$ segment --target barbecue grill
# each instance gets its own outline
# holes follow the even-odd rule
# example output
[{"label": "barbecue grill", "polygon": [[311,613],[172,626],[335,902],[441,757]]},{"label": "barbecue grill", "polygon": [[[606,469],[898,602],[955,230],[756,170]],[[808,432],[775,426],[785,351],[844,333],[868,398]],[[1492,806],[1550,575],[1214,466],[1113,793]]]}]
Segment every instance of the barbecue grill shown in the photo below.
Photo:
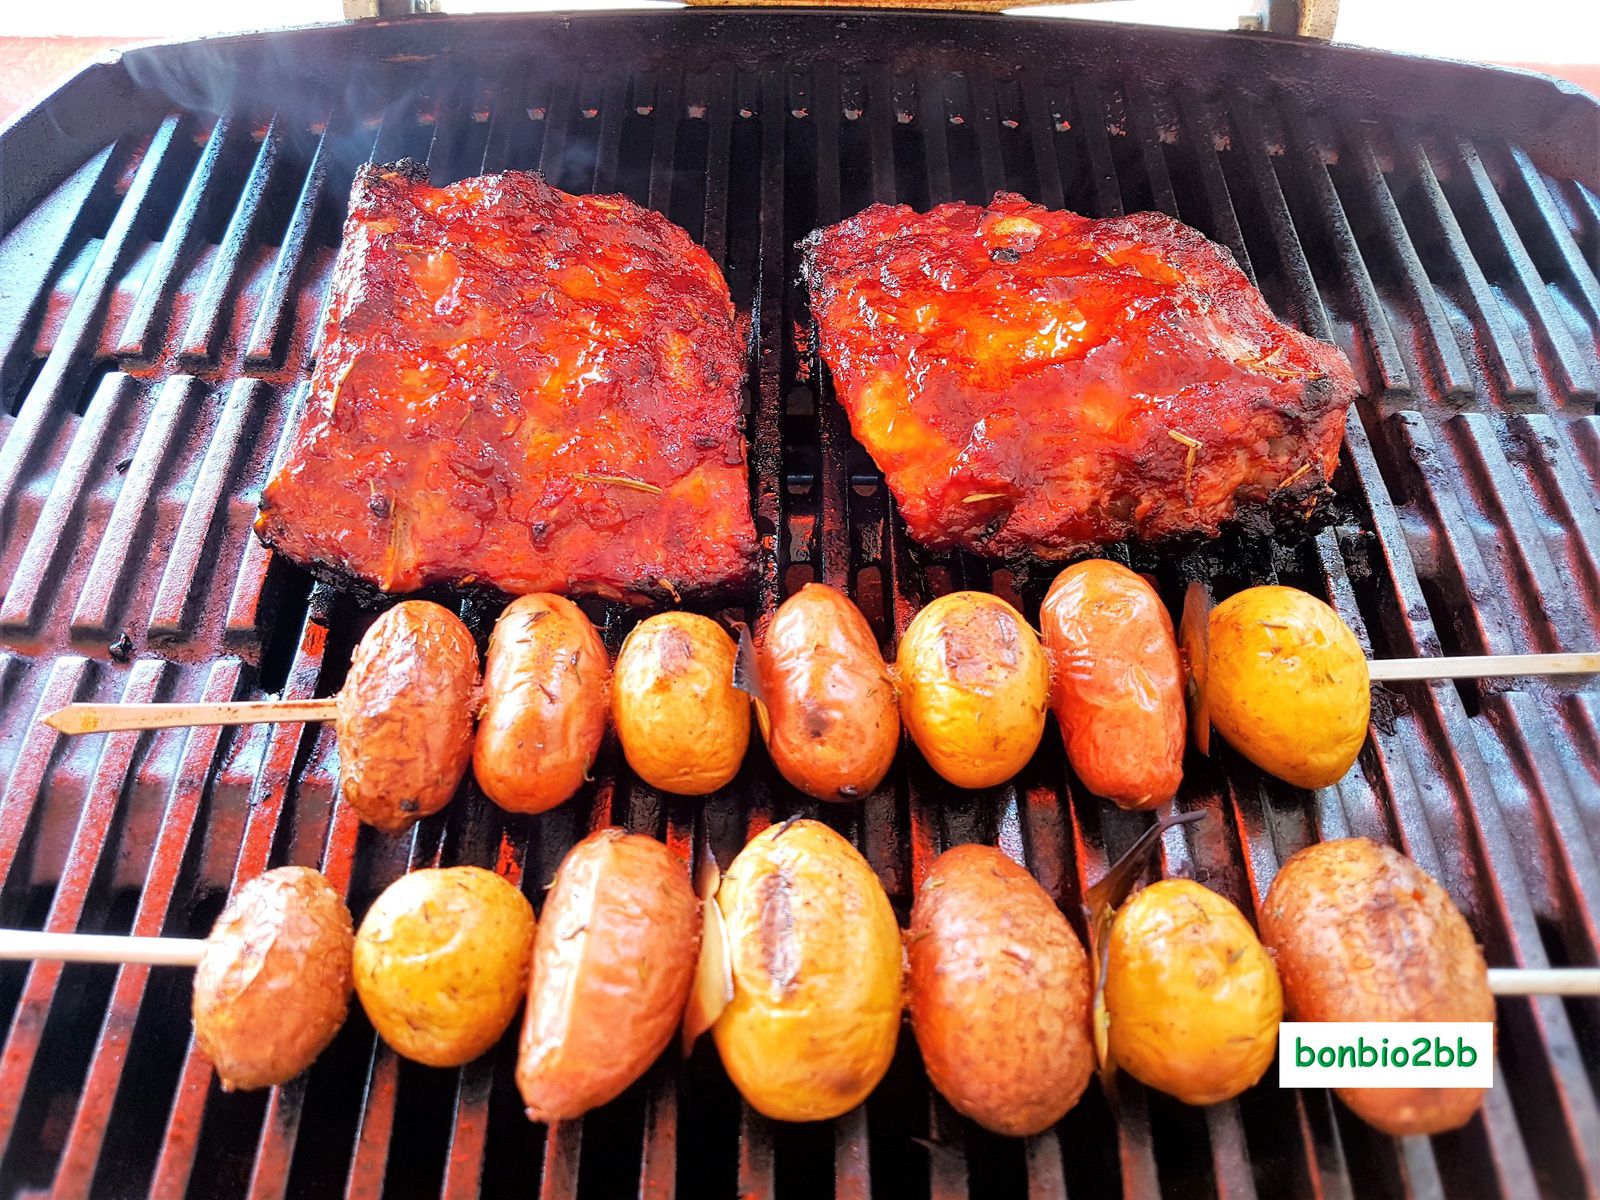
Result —
[{"label": "barbecue grill", "polygon": [[[1277,38],[938,14],[693,11],[622,17],[420,18],[135,50],[89,68],[0,135],[0,926],[203,937],[234,882],[286,861],[323,867],[357,912],[408,866],[496,864],[535,897],[575,838],[614,821],[727,864],[751,831],[798,812],[821,817],[857,842],[904,917],[916,881],[947,844],[986,840],[1023,861],[1077,922],[1082,893],[1153,819],[1089,797],[1070,775],[1054,733],[1013,785],[957,794],[905,750],[884,788],[857,806],[817,806],[786,786],[756,749],[736,783],[703,803],[662,796],[632,779],[613,743],[578,799],[542,817],[510,816],[472,793],[401,839],[377,835],[336,804],[333,730],[289,725],[62,739],[35,718],[69,701],[331,695],[372,612],[260,548],[250,533],[255,497],[295,425],[353,168],[362,161],[425,158],[437,183],[507,167],[536,168],[568,191],[620,191],[665,213],[709,248],[750,320],[749,429],[762,571],[749,607],[715,612],[750,621],[811,578],[849,590],[888,648],[926,598],[960,586],[999,591],[1034,616],[1050,571],[922,552],[906,542],[879,474],[851,437],[810,338],[795,241],[873,201],[983,201],[999,188],[1097,216],[1160,208],[1228,246],[1280,314],[1349,353],[1366,393],[1351,414],[1329,527],[1298,546],[1239,532],[1201,547],[1110,551],[1155,578],[1175,609],[1190,577],[1228,589],[1280,579],[1328,598],[1377,656],[1557,651],[1600,641],[1600,104],[1540,77]],[[1383,1138],[1321,1091],[1279,1092],[1271,1078],[1234,1102],[1191,1110],[1124,1079],[1091,1091],[1056,1130],[1024,1142],[994,1137],[959,1119],[925,1082],[908,1033],[888,1078],[864,1107],[833,1123],[779,1127],[742,1106],[706,1043],[587,1118],[546,1129],[524,1120],[512,1081],[514,1041],[456,1072],[401,1063],[358,1012],[310,1073],[268,1094],[223,1095],[189,1037],[189,978],[174,970],[0,964],[0,1190],[8,1194],[719,1196],[1571,1196],[1600,1194],[1600,1002],[1546,997],[1500,1000],[1498,1084],[1466,1129],[1430,1140]],[[1448,886],[1497,966],[1600,962],[1600,684],[1405,683],[1378,690],[1373,733],[1356,769],[1335,788],[1299,794],[1227,751],[1191,760],[1179,803],[1210,818],[1163,836],[1160,869],[1198,878],[1253,913],[1282,859],[1310,841],[1355,833],[1398,845]],[[452,603],[485,636],[500,603],[472,595]],[[590,605],[613,651],[636,614]]]}]

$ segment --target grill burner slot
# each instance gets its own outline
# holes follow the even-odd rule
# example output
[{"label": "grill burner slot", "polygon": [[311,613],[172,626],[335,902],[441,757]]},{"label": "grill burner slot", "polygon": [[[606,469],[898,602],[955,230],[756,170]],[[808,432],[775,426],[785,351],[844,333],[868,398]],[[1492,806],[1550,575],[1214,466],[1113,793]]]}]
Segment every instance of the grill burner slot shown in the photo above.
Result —
[{"label": "grill burner slot", "polygon": [[[998,187],[1095,215],[1157,207],[1228,245],[1280,313],[1347,349],[1370,393],[1351,415],[1334,524],[1307,546],[1281,547],[1241,533],[1185,551],[1116,546],[1112,555],[1154,575],[1175,610],[1187,577],[1208,577],[1219,592],[1279,578],[1328,597],[1378,655],[1577,648],[1600,634],[1599,179],[1600,108],[1537,79],[1248,37],[932,16],[689,13],[621,18],[438,19],[139,51],[86,73],[1,140],[0,374],[0,924],[197,936],[210,927],[233,880],[276,862],[322,863],[359,912],[401,870],[437,862],[505,863],[536,897],[573,839],[613,820],[729,862],[750,831],[798,812],[822,816],[861,846],[904,916],[915,881],[947,843],[988,840],[1024,861],[1075,918],[1079,896],[1150,822],[1084,796],[1053,739],[1013,784],[963,798],[908,760],[858,809],[801,802],[754,751],[739,781],[703,805],[663,797],[630,778],[613,741],[580,799],[541,818],[509,817],[472,795],[402,839],[379,839],[331,803],[337,770],[331,729],[262,726],[56,741],[34,716],[73,699],[205,699],[332,692],[371,613],[263,552],[248,534],[254,497],[293,426],[355,164],[426,157],[436,184],[503,167],[538,168],[569,190],[620,190],[665,212],[710,249],[752,321],[749,392],[756,519],[772,540],[749,619],[810,578],[850,588],[887,647],[926,597],[964,585],[999,591],[1034,616],[1050,573],[923,553],[900,538],[882,479],[853,440],[810,343],[794,242],[871,202],[980,201]],[[1039,1195],[1578,1194],[1600,1190],[1600,1015],[1592,1001],[1502,1001],[1502,1086],[1465,1132],[1401,1146],[1368,1130],[1323,1093],[1254,1092],[1202,1113],[1133,1086],[1091,1091],[1055,1132],[1018,1144],[972,1129],[929,1092],[909,1038],[866,1110],[815,1128],[778,1127],[743,1108],[706,1043],[586,1120],[546,1131],[522,1119],[511,1078],[513,1046],[451,1074],[399,1063],[357,1014],[310,1075],[268,1096],[220,1097],[187,1040],[188,983],[171,971],[0,965],[0,1191],[55,1187],[60,1194],[463,1195],[539,1188],[541,1195]],[[1496,964],[1594,963],[1600,955],[1600,692],[1514,681],[1396,686],[1358,771],[1327,792],[1296,796],[1229,753],[1190,763],[1182,802],[1213,817],[1163,838],[1162,869],[1203,879],[1251,912],[1284,856],[1314,839],[1361,833],[1401,845],[1457,896]],[[613,652],[636,615],[593,606]],[[499,605],[469,597],[463,616],[485,636]],[[119,666],[107,650],[125,628],[135,661]]]}]

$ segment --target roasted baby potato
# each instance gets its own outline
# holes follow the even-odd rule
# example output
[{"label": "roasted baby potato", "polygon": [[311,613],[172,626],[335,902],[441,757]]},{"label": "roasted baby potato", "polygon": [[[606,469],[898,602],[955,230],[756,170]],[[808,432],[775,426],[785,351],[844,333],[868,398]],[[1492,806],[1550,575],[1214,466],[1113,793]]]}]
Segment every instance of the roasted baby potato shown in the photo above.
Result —
[{"label": "roasted baby potato", "polygon": [[1131,897],[1118,911],[1110,932],[1104,996],[1109,1022],[1110,1058],[1136,1078],[1189,1104],[1206,1105],[1234,1097],[1258,1081],[1274,1059],[1283,1007],[1282,990],[1273,962],[1243,914],[1228,900],[1190,879],[1159,880]]},{"label": "roasted baby potato", "polygon": [[1305,789],[1332,786],[1349,770],[1365,739],[1371,706],[1368,670],[1364,653],[1353,633],[1327,604],[1295,588],[1263,585],[1237,593],[1212,609],[1209,622],[1209,650],[1205,681],[1206,702],[1214,728],[1238,751],[1267,772]]},{"label": "roasted baby potato", "polygon": [[1129,809],[1147,809],[1172,799],[1181,781],[1186,736],[1185,681],[1170,615],[1149,583],[1128,568],[1104,559],[1090,559],[1065,569],[1054,581],[1041,607],[1041,629],[1053,671],[1051,699],[1072,768],[1090,791]]},{"label": "roasted baby potato", "polygon": [[687,866],[655,839],[609,827],[584,838],[565,857],[545,901],[536,942],[516,1077],[530,1120],[549,1121],[572,1119],[615,1098],[643,1074],[669,1044],[682,1018],[697,961],[700,927],[699,904],[689,884]]},{"label": "roasted baby potato", "polygon": [[337,729],[341,794],[365,823],[395,834],[444,807],[453,796],[471,759],[479,661],[474,640],[462,621],[446,608],[427,601],[403,601],[378,617],[358,645],[338,701]]},{"label": "roasted baby potato", "polygon": [[352,918],[343,901],[318,871],[291,866],[272,869],[239,887],[215,923],[195,975],[192,1012],[196,1042],[215,1067],[224,1090],[255,1089],[284,1083],[306,1069],[335,1037],[347,1014],[352,985]]},{"label": "roasted baby potato", "polygon": [[757,716],[774,765],[792,785],[822,800],[847,801],[872,793],[889,770],[899,743],[900,723],[895,689],[869,624],[851,600],[832,587],[810,583],[779,606],[762,633],[758,650],[758,667],[765,704],[757,704]]},{"label": "roasted baby potato", "polygon": [[354,987],[375,1030],[398,1054],[429,1066],[459,1066],[481,1055],[497,1042],[515,1015],[524,994],[535,933],[533,908],[517,887],[489,870],[470,866],[415,870],[394,881],[374,902],[361,923],[354,945]]},{"label": "roasted baby potato", "polygon": [[487,651],[484,684],[485,697],[474,746],[473,767],[478,784],[493,801],[508,811],[531,813],[545,812],[572,797],[586,780],[604,736],[609,706],[609,658],[596,630],[580,607],[563,597],[540,592],[518,598],[508,606],[496,624]]},{"label": "roasted baby potato", "polygon": [[908,939],[910,1010],[913,1028],[930,1080],[957,1110],[994,1132],[1026,1137],[1049,1128],[1078,1102],[1096,1065],[1090,1033],[1091,973],[1085,949],[1059,909],[1028,872],[994,847],[964,844],[945,852],[932,864],[914,903]]},{"label": "roasted baby potato", "polygon": [[1037,749],[1045,723],[1049,685],[1048,663],[1037,638],[1022,616],[1004,600],[986,593],[963,591],[940,597],[917,614],[902,637],[897,660],[902,716],[908,732],[935,771],[960,788],[980,788],[998,785],[1018,773]]},{"label": "roasted baby potato", "polygon": [[771,1118],[789,1121],[824,1120],[843,1114],[862,1102],[887,1071],[895,1049],[901,1017],[902,940],[889,900],[872,869],[849,842],[820,821],[797,820],[769,827],[744,847],[723,877],[716,898],[725,921],[732,958],[733,997],[711,1029],[726,1072],[752,1107]]},{"label": "roasted baby potato", "polygon": [[739,769],[749,740],[750,706],[748,696],[733,685],[737,646],[719,624],[703,616],[685,612],[666,612],[645,619],[629,633],[620,649],[612,681],[612,715],[627,761],[642,780],[665,792],[696,796],[713,792],[730,782]]},{"label": "roasted baby potato", "polygon": [[[1311,845],[1284,862],[1263,904],[1262,933],[1281,970],[1289,1017],[1302,1021],[1494,1021],[1495,1011],[1485,961],[1467,922],[1443,888],[1411,861],[1392,849],[1359,837]],[[1483,1101],[1481,1088],[1344,1088],[1337,1094],[1355,1113],[1380,1130],[1396,1136],[1439,1133],[1465,1125]]]}]

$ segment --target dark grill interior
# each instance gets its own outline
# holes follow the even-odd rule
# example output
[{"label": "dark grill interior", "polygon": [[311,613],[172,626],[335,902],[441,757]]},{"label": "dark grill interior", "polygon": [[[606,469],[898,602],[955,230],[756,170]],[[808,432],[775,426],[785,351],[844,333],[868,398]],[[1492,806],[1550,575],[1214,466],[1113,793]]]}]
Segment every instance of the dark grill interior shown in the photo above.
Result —
[{"label": "dark grill interior", "polygon": [[[1055,733],[1012,786],[955,795],[912,756],[859,808],[804,803],[753,753],[736,784],[704,803],[666,799],[633,780],[609,742],[590,791],[543,818],[510,817],[471,794],[402,839],[379,837],[332,803],[337,767],[332,728],[287,726],[61,739],[34,718],[68,701],[331,694],[371,613],[263,551],[249,534],[255,495],[292,427],[355,163],[426,157],[437,183],[504,167],[537,168],[567,190],[620,190],[667,213],[711,249],[752,323],[750,386],[754,505],[769,547],[751,619],[812,577],[851,589],[887,647],[927,596],[964,585],[1007,594],[1033,616],[1051,573],[920,554],[901,537],[880,477],[853,441],[809,342],[794,241],[872,201],[983,200],[999,187],[1096,215],[1159,207],[1228,245],[1281,313],[1349,352],[1368,393],[1349,423],[1334,524],[1299,547],[1237,535],[1185,552],[1111,551],[1157,576],[1175,609],[1189,576],[1229,589],[1279,578],[1328,597],[1380,656],[1588,649],[1600,641],[1600,280],[1600,107],[1545,80],[1266,39],[983,18],[689,13],[618,18],[437,19],[136,52],[87,72],[0,137],[0,432],[0,925],[203,937],[234,881],[284,861],[322,866],[359,914],[408,865],[496,864],[535,897],[576,835],[615,821],[727,863],[753,829],[796,812],[822,816],[857,841],[904,916],[916,880],[945,845],[990,840],[1024,861],[1076,920],[1080,894],[1151,820],[1086,796],[1066,771]],[[293,1195],[798,1196],[1572,1196],[1600,1192],[1600,1004],[1550,998],[1500,1002],[1500,1085],[1463,1132],[1401,1143],[1376,1135],[1323,1092],[1279,1093],[1273,1076],[1236,1102],[1193,1110],[1127,1082],[1090,1093],[1055,1132],[1020,1143],[975,1130],[929,1092],[908,1033],[890,1076],[863,1110],[819,1127],[778,1127],[742,1107],[707,1041],[684,1067],[665,1061],[613,1106],[548,1131],[524,1121],[511,1079],[513,1043],[458,1072],[401,1064],[358,1013],[309,1075],[269,1094],[221,1095],[189,1039],[186,971],[0,964],[0,1189],[9,1194]],[[1190,761],[1179,805],[1212,818],[1165,836],[1162,870],[1199,878],[1252,912],[1282,859],[1311,840],[1358,833],[1403,846],[1462,903],[1492,965],[1596,964],[1600,933],[1600,685],[1517,680],[1380,689],[1374,733],[1356,771],[1334,789],[1296,794],[1229,753]],[[635,614],[593,605],[613,649]],[[486,636],[499,604],[472,597],[462,612]]]}]

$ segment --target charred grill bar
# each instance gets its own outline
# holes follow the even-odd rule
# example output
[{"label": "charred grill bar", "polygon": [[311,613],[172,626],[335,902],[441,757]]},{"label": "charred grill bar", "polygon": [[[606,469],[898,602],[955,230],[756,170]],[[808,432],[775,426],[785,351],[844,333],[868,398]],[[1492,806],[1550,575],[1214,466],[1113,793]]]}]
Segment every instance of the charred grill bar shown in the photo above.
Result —
[{"label": "charred grill bar", "polygon": [[[871,202],[983,201],[1000,188],[1097,216],[1158,208],[1228,245],[1280,315],[1349,352],[1366,392],[1348,423],[1335,524],[1299,548],[1236,535],[1187,553],[1115,552],[1156,575],[1174,608],[1186,576],[1234,587],[1279,578],[1327,596],[1379,655],[1548,651],[1592,645],[1600,628],[1600,279],[1600,108],[1551,84],[1502,73],[1252,38],[978,18],[696,13],[632,18],[429,20],[134,52],[87,72],[0,137],[0,432],[0,925],[203,936],[233,883],[277,862],[320,864],[358,912],[408,865],[497,863],[536,896],[575,837],[614,820],[727,863],[751,831],[797,811],[824,816],[862,847],[902,912],[929,861],[948,843],[988,840],[1024,861],[1067,909],[1149,822],[1084,795],[1053,738],[1014,784],[959,799],[907,753],[878,794],[850,809],[802,803],[755,751],[737,782],[704,804],[665,798],[631,779],[613,743],[579,799],[541,818],[511,818],[473,795],[398,840],[376,836],[335,805],[333,730],[282,726],[60,739],[34,717],[71,700],[194,700],[333,693],[369,613],[265,553],[249,535],[255,497],[293,428],[352,172],[359,162],[425,158],[436,184],[503,167],[537,168],[568,191],[621,191],[668,214],[710,250],[751,322],[748,432],[763,576],[749,619],[812,577],[850,589],[888,647],[927,596],[962,585],[999,591],[1034,615],[1049,574],[918,552],[901,537],[882,481],[852,438],[809,341],[796,241]],[[188,1039],[188,979],[176,971],[37,963],[0,966],[0,1189],[58,1194],[471,1195],[505,1188],[545,1195],[1029,1195],[1576,1195],[1600,1190],[1600,1007],[1551,997],[1500,1001],[1501,1084],[1465,1131],[1430,1141],[1381,1138],[1320,1092],[1279,1095],[1269,1085],[1205,1111],[1130,1086],[1089,1094],[1056,1131],[1019,1144],[973,1130],[928,1090],[909,1041],[866,1109],[820,1127],[778,1127],[741,1106],[707,1044],[586,1119],[545,1130],[522,1119],[511,1078],[513,1045],[454,1073],[400,1063],[357,1014],[311,1074],[267,1095],[221,1096]],[[1382,694],[1370,750],[1337,788],[1301,797],[1229,754],[1193,760],[1180,800],[1214,819],[1165,836],[1164,869],[1201,878],[1251,912],[1283,859],[1308,841],[1354,833],[1398,844],[1450,887],[1497,965],[1595,964],[1600,946],[1600,692],[1557,682],[1399,684]],[[635,615],[596,607],[613,652]],[[499,606],[471,597],[463,614],[484,634]]]}]

